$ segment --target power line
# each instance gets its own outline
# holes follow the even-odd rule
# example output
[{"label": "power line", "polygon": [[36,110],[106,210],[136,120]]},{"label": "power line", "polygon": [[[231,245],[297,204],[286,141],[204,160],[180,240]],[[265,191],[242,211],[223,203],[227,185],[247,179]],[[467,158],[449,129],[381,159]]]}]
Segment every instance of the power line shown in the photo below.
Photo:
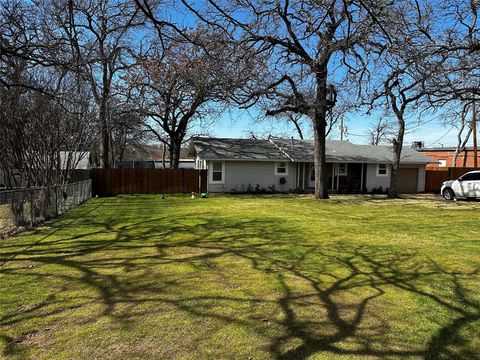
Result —
[{"label": "power line", "polygon": [[440,141],[448,135],[451,131],[452,130],[454,129],[453,125],[449,130],[434,142],[430,144],[429,143],[429,147],[430,147],[436,144],[440,144],[439,141]]}]

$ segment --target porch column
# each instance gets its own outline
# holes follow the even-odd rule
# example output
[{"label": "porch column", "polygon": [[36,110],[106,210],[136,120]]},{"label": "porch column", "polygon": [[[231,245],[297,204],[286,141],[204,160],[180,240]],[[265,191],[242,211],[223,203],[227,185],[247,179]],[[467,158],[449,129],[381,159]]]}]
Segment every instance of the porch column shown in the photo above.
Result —
[{"label": "porch column", "polygon": [[360,194],[363,190],[364,182],[364,165],[365,164],[361,163],[361,175],[360,190]]},{"label": "porch column", "polygon": [[299,164],[301,163],[296,163],[296,173],[295,182],[295,186],[298,190],[299,186]]},{"label": "porch column", "polygon": [[305,164],[307,163],[303,162],[303,168],[302,183],[302,189],[305,190]]}]

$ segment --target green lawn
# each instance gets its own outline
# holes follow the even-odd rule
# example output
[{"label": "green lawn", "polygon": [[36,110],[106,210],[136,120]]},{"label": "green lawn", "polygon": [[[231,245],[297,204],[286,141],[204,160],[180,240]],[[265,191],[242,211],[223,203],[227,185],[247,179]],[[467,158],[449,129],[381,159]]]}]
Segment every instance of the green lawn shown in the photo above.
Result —
[{"label": "green lawn", "polygon": [[93,200],[42,228],[0,242],[0,358],[83,359],[454,359],[480,359],[480,202],[447,202],[436,200],[391,200],[341,196],[320,203],[307,196],[218,196],[202,199],[168,195],[164,201],[158,196],[124,196]]}]

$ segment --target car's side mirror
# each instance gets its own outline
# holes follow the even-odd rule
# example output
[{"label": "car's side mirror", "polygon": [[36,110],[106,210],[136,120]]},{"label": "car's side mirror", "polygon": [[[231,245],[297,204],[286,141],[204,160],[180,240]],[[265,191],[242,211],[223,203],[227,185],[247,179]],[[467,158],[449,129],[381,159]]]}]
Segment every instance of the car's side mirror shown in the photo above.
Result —
[{"label": "car's side mirror", "polygon": [[462,180],[463,182],[463,178],[461,177],[460,176],[457,180],[461,182]]}]

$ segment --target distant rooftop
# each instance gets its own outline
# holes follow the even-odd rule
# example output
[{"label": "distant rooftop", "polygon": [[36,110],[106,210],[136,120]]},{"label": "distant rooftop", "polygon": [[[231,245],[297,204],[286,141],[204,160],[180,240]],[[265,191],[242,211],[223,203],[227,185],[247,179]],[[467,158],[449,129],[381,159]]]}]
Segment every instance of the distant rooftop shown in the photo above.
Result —
[{"label": "distant rooftop", "polygon": [[[431,147],[427,148],[423,148],[417,150],[423,152],[428,151],[456,151],[457,147]],[[466,147],[466,150],[469,151],[473,151],[473,147]]]},{"label": "distant rooftop", "polygon": [[[242,160],[277,161],[314,162],[314,145],[312,140],[299,140],[276,138],[272,138],[268,140],[219,138],[198,137],[191,140],[189,151],[190,156],[198,155],[201,159],[212,160]],[[326,162],[347,162],[390,163],[394,160],[391,146],[360,145],[354,144],[348,141],[326,140]],[[424,164],[434,161],[410,147],[403,147],[401,163]]]},{"label": "distant rooftop", "polygon": [[[163,145],[158,145],[146,144],[138,147],[127,146],[124,152],[123,156],[122,161],[162,161],[163,157]],[[180,153],[180,159],[188,159],[187,153],[188,149],[183,147],[182,146]],[[169,162],[169,153],[168,148],[165,153],[165,159]]]}]

